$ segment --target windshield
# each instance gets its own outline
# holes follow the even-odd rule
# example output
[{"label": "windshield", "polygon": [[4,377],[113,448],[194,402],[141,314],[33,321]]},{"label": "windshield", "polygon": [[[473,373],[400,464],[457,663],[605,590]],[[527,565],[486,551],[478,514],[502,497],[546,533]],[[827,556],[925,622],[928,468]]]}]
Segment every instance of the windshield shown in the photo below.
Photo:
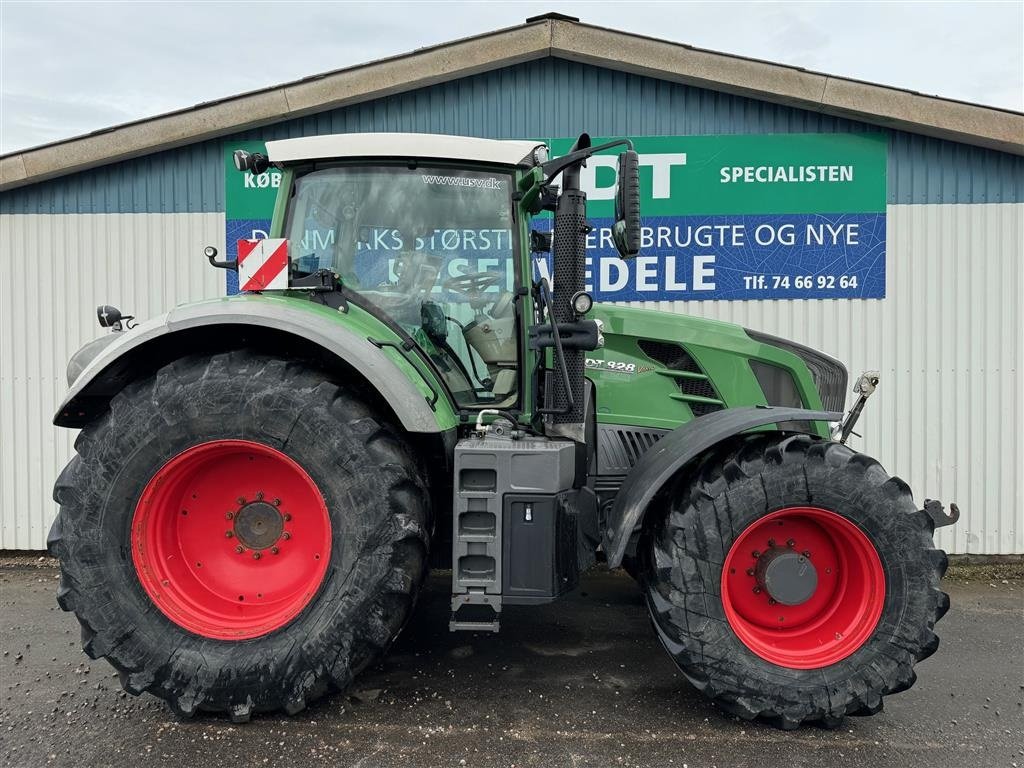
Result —
[{"label": "windshield", "polygon": [[296,178],[285,224],[294,273],[305,274],[324,268],[337,272],[344,286],[389,315],[419,344],[440,370],[459,405],[510,406],[516,402],[518,375],[514,291],[516,276],[511,215],[510,173],[444,168],[410,168],[402,166],[344,166],[315,170]]}]

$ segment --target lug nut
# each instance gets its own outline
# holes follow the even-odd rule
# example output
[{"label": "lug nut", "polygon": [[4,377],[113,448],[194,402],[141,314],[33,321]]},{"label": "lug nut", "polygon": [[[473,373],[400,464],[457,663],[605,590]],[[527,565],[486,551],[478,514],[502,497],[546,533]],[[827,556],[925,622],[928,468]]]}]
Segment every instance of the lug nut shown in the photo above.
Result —
[{"label": "lug nut", "polygon": [[777,601],[773,598],[769,598],[768,601],[769,605],[775,605]]},{"label": "lug nut", "polygon": [[749,568],[746,572],[748,576],[753,576],[755,575],[755,571],[753,568]]},{"label": "lug nut", "polygon": [[244,505],[246,502],[245,498],[240,496],[236,500],[239,505]]},{"label": "lug nut", "polygon": [[790,538],[786,543],[788,545],[786,546],[791,548],[795,547],[795,539]]},{"label": "lug nut", "polygon": [[810,554],[809,550],[805,550],[801,553],[804,558],[805,558],[809,559],[811,556],[811,552]]},{"label": "lug nut", "polygon": [[760,594],[762,590],[759,586],[755,586],[752,590],[754,594]]},{"label": "lug nut", "polygon": [[285,540],[290,540],[291,536],[290,532],[286,531],[285,530],[282,534],[282,538]]},{"label": "lug nut", "polygon": [[264,497],[264,495],[262,491],[258,491],[256,494],[256,499],[260,501],[262,501]]},{"label": "lug nut", "polygon": [[233,535],[233,531],[229,530],[228,530],[226,531],[225,532],[225,537],[228,538],[232,538],[234,534]]},{"label": "lug nut", "polygon": [[290,513],[286,513],[282,516],[285,522],[291,521],[292,517]]},{"label": "lug nut", "polygon": [[768,543],[769,548],[774,548],[776,544],[776,542],[774,538],[769,538]]},{"label": "lug nut", "polygon": [[235,549],[236,553],[242,554],[244,551],[244,547],[240,545],[237,545]]},{"label": "lug nut", "polygon": [[257,560],[261,559],[261,553],[257,551],[253,553],[253,560]]},{"label": "lug nut", "polygon": [[231,521],[234,517],[234,513],[230,511],[226,513],[226,519]]},{"label": "lug nut", "polygon": [[279,548],[276,546],[272,546],[271,549],[271,553],[275,555],[279,554]]},{"label": "lug nut", "polygon": [[755,550],[752,552],[752,556],[756,559],[760,558],[761,554],[760,550]]},{"label": "lug nut", "polygon": [[281,498],[275,498],[272,502],[274,506],[280,506],[281,502]]}]

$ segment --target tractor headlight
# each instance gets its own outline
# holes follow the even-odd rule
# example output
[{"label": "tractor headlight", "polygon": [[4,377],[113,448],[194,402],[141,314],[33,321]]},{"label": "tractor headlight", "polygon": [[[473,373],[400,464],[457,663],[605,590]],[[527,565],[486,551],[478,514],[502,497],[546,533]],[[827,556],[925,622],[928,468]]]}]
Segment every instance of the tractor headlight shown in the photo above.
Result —
[{"label": "tractor headlight", "polygon": [[252,160],[252,155],[248,152],[239,148],[233,152],[232,156],[233,164],[237,171],[242,172],[249,170],[251,168]]},{"label": "tractor headlight", "polygon": [[576,314],[582,316],[587,314],[591,309],[593,305],[593,300],[591,295],[584,291],[581,291],[574,294],[571,300],[571,304]]},{"label": "tractor headlight", "polygon": [[115,327],[122,319],[122,314],[119,309],[110,305],[101,305],[96,308],[97,321],[102,328],[108,328]]},{"label": "tractor headlight", "polygon": [[254,175],[259,175],[267,171],[270,166],[270,162],[266,155],[258,152],[251,153],[242,149],[233,151],[232,158],[234,166],[239,172],[244,172],[248,171]]}]

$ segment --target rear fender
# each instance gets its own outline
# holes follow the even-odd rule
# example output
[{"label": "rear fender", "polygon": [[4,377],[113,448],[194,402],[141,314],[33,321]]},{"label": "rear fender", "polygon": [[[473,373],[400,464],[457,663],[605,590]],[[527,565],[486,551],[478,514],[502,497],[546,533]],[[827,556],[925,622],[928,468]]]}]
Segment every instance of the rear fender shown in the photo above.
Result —
[{"label": "rear fender", "polygon": [[439,433],[454,427],[457,419],[438,382],[430,382],[392,347],[370,343],[370,335],[387,337],[389,331],[370,316],[338,318],[336,311],[307,301],[290,298],[249,295],[186,305],[118,334],[113,334],[83,348],[69,366],[70,390],[53,419],[56,426],[81,427],[106,410],[112,397],[129,382],[185,355],[196,352],[252,344],[259,350],[261,340],[274,336],[277,345],[296,352],[312,352],[374,388],[407,432]]},{"label": "rear fender", "polygon": [[760,407],[744,407],[715,412],[690,421],[671,431],[645,452],[624,480],[608,516],[603,541],[609,568],[619,567],[628,549],[635,546],[634,533],[639,533],[645,513],[650,503],[669,480],[711,448],[729,438],[751,429],[781,422],[840,421],[843,415],[839,413],[792,408]]}]

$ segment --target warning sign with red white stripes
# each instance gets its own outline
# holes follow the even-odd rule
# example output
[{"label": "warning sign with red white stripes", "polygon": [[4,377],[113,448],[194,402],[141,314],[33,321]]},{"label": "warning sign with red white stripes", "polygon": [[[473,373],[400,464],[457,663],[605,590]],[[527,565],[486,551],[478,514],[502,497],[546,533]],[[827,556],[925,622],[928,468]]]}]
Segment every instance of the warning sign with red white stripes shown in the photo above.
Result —
[{"label": "warning sign with red white stripes", "polygon": [[240,291],[284,290],[288,288],[288,266],[287,239],[268,239],[246,239],[237,241],[238,282]]}]

